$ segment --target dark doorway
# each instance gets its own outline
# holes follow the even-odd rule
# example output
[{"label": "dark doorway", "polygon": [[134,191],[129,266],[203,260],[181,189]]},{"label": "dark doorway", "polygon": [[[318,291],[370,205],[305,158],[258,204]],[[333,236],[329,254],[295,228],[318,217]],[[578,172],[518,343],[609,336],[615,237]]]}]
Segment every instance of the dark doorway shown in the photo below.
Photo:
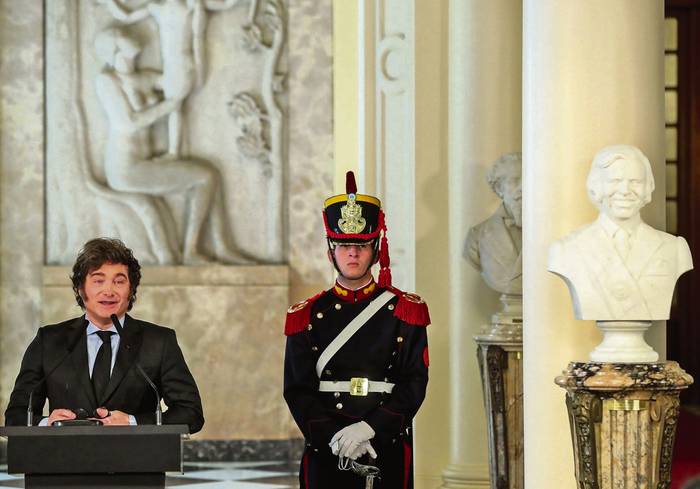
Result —
[{"label": "dark doorway", "polygon": [[667,184],[667,217],[668,231],[685,237],[689,244],[694,260],[695,269],[682,277],[678,283],[667,331],[667,359],[676,361],[695,378],[695,384],[681,396],[682,403],[700,405],[700,269],[700,185],[700,0],[666,0],[666,134]]}]

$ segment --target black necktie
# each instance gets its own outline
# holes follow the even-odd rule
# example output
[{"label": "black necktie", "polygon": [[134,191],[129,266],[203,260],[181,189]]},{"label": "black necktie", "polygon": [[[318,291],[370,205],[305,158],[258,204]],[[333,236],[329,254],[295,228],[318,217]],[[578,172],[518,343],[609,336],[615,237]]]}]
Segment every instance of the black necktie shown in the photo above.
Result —
[{"label": "black necktie", "polygon": [[102,344],[98,351],[93,368],[92,377],[92,381],[95,394],[98,403],[102,402],[102,397],[109,382],[112,359],[111,337],[114,333],[111,331],[99,331],[95,333],[102,339]]}]

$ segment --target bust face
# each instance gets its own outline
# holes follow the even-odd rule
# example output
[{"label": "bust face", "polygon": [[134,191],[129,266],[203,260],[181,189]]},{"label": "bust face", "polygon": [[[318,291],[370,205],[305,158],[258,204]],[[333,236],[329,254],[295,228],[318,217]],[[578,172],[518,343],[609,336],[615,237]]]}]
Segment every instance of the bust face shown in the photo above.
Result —
[{"label": "bust face", "polygon": [[643,164],[635,160],[627,159],[618,159],[608,167],[601,170],[601,184],[602,189],[601,204],[601,211],[614,220],[626,220],[636,216],[644,205],[646,188],[646,177]]},{"label": "bust face", "polygon": [[522,184],[520,172],[515,172],[504,177],[503,178],[500,183],[500,189],[502,193],[503,202],[507,211],[514,221],[517,227],[522,227]]}]

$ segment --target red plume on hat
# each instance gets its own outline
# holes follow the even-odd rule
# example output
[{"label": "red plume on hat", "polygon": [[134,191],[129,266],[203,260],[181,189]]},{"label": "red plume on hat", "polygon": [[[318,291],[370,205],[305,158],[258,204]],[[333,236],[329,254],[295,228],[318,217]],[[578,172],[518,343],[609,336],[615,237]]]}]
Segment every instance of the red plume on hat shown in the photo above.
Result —
[{"label": "red plume on hat", "polygon": [[354,172],[350,171],[349,170],[346,174],[346,194],[356,194],[357,192],[357,187],[355,179]]}]

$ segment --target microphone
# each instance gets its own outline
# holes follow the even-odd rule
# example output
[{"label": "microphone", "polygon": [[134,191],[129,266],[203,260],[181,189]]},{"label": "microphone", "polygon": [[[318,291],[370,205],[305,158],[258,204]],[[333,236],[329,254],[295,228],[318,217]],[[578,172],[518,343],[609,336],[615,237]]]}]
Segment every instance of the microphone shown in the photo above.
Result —
[{"label": "microphone", "polygon": [[[151,387],[154,391],[156,395],[156,408],[155,412],[156,418],[156,425],[161,427],[162,423],[162,412],[160,404],[160,398],[159,392],[157,388],[150,378],[143,369],[139,362],[134,358],[134,363],[137,369],[142,376]],[[117,334],[123,339],[123,335],[122,333],[123,329],[120,323],[116,314],[112,314],[110,318],[117,331]]]},{"label": "microphone", "polygon": [[[48,379],[48,378],[65,360],[73,351],[82,337],[82,334],[77,334],[73,341],[70,345],[67,352],[44,376],[39,382],[37,382],[30,392],[28,400],[27,417],[27,426],[33,426],[33,406],[32,408],[33,395],[37,388]],[[84,334],[85,328],[89,322],[85,318],[84,323],[84,327],[78,332]]]}]

